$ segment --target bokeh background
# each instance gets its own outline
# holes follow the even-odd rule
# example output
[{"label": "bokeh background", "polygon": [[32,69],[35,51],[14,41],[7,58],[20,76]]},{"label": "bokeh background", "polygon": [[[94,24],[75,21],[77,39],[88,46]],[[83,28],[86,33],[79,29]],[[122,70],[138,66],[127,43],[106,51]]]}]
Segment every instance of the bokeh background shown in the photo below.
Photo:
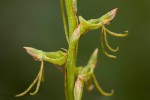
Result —
[{"label": "bokeh background", "polygon": [[[37,74],[41,63],[35,61],[23,50],[22,46],[30,46],[47,51],[54,51],[58,50],[63,47],[64,48],[68,48],[65,38],[61,17],[60,11],[59,0],[1,0],[0,3],[0,100],[65,100],[64,91],[64,77],[60,71],[56,67],[49,63],[45,63],[45,82],[41,84],[39,92],[34,96],[30,96],[29,94],[19,98],[13,97],[27,88],[33,80]],[[112,89],[116,90],[113,96],[109,97],[102,96],[96,89],[90,92],[84,91],[83,100],[150,100],[150,0],[83,0],[78,0],[78,15],[82,15],[86,19],[97,18],[114,8],[118,6],[119,11],[115,19],[111,23],[111,25],[107,26],[110,30],[117,32],[123,32],[124,30],[128,30],[131,32],[127,38],[119,39],[109,36],[110,43],[113,47],[120,46],[120,51],[115,55],[119,58],[115,60],[105,57],[101,52],[99,55],[99,61],[96,68],[95,73],[100,84],[108,93]],[[99,39],[100,35],[100,30],[94,30],[96,31],[89,32],[86,36],[82,38],[79,44],[78,65],[85,65],[87,62],[91,54],[96,47],[100,47]]]}]

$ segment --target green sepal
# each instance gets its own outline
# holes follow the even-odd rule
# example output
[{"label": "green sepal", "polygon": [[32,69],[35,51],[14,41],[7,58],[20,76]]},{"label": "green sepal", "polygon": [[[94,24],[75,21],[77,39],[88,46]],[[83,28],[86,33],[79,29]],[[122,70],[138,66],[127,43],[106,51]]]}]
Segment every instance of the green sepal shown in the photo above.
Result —
[{"label": "green sepal", "polygon": [[23,47],[29,55],[30,55],[35,59],[33,60],[42,61],[43,59],[44,52],[41,50],[36,49],[31,47]]}]

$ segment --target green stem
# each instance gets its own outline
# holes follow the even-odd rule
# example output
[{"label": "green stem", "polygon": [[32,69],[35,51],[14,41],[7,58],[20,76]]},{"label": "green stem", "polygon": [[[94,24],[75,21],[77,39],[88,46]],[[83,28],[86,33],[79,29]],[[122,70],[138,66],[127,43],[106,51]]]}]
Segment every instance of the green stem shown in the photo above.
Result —
[{"label": "green stem", "polygon": [[64,9],[64,1],[62,0],[60,0],[60,5],[61,9],[62,17],[63,24],[66,37],[66,39],[69,45],[69,39],[67,26],[66,21]]},{"label": "green stem", "polygon": [[73,0],[65,0],[66,8],[68,18],[69,32],[69,37],[71,37],[73,33],[76,28],[77,24],[76,13],[73,9]]},{"label": "green stem", "polygon": [[75,38],[72,35],[74,32],[76,28],[77,24],[76,13],[73,7],[73,5],[74,1],[72,0],[65,0],[65,4],[68,18],[69,34],[69,46],[68,55],[65,71],[65,89],[66,99],[69,100],[74,100],[74,92],[73,94],[74,86],[74,81],[75,71],[74,73],[76,66],[76,60],[77,54],[78,42],[78,38],[77,41],[73,41],[75,40],[70,38]]},{"label": "green stem", "polygon": [[66,76],[67,80],[67,90],[68,94],[67,92],[68,96],[68,99],[70,100],[74,100],[74,92],[73,94],[75,79],[75,72],[76,64],[77,50],[78,43],[80,36],[80,24],[78,27],[74,32],[71,38],[70,37],[70,41],[68,53],[68,57],[66,65],[67,69],[67,78]]}]

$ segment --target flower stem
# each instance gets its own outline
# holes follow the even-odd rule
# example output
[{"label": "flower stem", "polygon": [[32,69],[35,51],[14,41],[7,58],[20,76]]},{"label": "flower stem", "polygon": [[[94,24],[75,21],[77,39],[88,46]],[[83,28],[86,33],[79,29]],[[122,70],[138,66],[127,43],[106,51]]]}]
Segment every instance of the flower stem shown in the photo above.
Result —
[{"label": "flower stem", "polygon": [[76,13],[73,9],[73,0],[65,0],[65,4],[68,18],[69,32],[69,37],[71,37],[73,33],[76,28],[77,24]]},{"label": "flower stem", "polygon": [[68,19],[69,35],[69,45],[68,56],[65,68],[65,88],[66,100],[74,100],[74,92],[73,94],[74,86],[74,80],[76,64],[77,51],[78,45],[78,41],[74,41],[74,39],[71,39],[72,35],[74,32],[76,28],[77,24],[76,12],[75,12],[73,4],[75,2],[72,0],[65,0],[66,11],[67,13]]},{"label": "flower stem", "polygon": [[66,78],[66,83],[67,85],[66,84],[67,88],[66,86],[68,97],[69,100],[74,100],[74,92],[73,94],[75,79],[75,75],[76,63],[77,51],[78,41],[80,37],[80,24],[78,27],[74,32],[71,38],[70,39],[70,43],[68,52],[68,56],[66,66],[66,71],[67,77],[66,75],[67,80]]}]

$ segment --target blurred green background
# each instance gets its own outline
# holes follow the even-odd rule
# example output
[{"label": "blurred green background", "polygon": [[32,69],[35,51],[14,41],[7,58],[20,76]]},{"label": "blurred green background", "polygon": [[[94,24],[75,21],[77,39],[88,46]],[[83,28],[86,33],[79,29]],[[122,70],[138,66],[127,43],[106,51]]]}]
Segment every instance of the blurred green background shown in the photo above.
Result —
[{"label": "blurred green background", "polygon": [[[22,48],[24,46],[30,46],[47,51],[54,51],[58,50],[63,47],[64,48],[68,48],[65,38],[61,17],[59,4],[59,0],[1,0],[0,3],[0,100],[65,100],[64,91],[63,75],[56,67],[49,63],[45,63],[45,82],[41,84],[38,94],[34,96],[26,95],[17,99],[13,96],[21,92],[27,88],[33,80],[37,74],[40,66],[40,63],[33,60]],[[83,100],[150,100],[150,0],[83,0],[78,0],[78,15],[82,15],[86,19],[97,18],[116,7],[120,8],[116,17],[111,23],[111,25],[107,26],[110,30],[117,32],[123,32],[124,30],[128,30],[131,32],[127,38],[119,39],[113,37],[109,37],[110,43],[113,47],[120,46],[120,50],[117,54],[118,59],[114,60],[106,57],[100,52],[98,62],[95,73],[99,82],[103,89],[109,92],[111,88],[115,90],[115,94],[110,97],[105,97],[99,94],[99,92],[95,89],[90,92],[84,91]],[[81,39],[79,46],[78,65],[85,65],[87,62],[91,54],[96,47],[100,47],[99,39],[100,35],[100,30],[96,30],[91,32]]]}]

